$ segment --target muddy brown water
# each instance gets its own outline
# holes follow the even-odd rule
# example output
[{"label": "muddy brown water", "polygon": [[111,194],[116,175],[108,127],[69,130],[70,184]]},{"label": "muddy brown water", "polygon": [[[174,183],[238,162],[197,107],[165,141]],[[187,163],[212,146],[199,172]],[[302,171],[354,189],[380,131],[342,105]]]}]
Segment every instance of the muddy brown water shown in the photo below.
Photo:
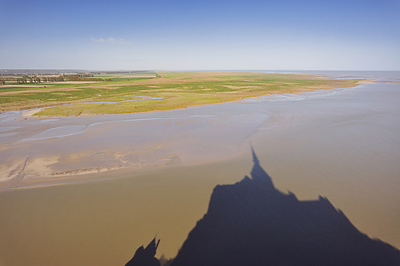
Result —
[{"label": "muddy brown water", "polygon": [[[370,236],[400,247],[400,140],[400,83],[381,83],[352,88],[293,95],[272,96],[249,99],[239,102],[192,108],[186,110],[128,116],[63,119],[51,121],[19,121],[3,115],[0,159],[3,167],[31,152],[31,159],[59,155],[64,159],[47,166],[49,170],[59,170],[74,164],[72,159],[67,160],[68,154],[100,149],[114,155],[119,151],[124,161],[133,167],[136,159],[141,158],[141,163],[150,167],[132,168],[64,179],[51,179],[25,175],[31,181],[16,186],[33,185],[37,186],[17,189],[5,186],[0,192],[0,265],[124,265],[140,245],[147,244],[156,234],[161,240],[157,255],[174,256],[190,230],[206,211],[214,185],[237,182],[250,172],[252,164],[249,145],[251,141],[264,169],[269,173],[278,189],[295,193],[300,200],[315,199],[320,195],[327,197],[335,207],[341,209],[357,228]],[[100,157],[93,155],[86,160],[94,167],[104,163],[114,166],[116,156]],[[29,139],[38,136],[58,135],[60,130],[47,130],[69,126],[68,135],[55,138]],[[142,152],[128,156],[130,149]],[[86,182],[70,184],[69,180]],[[79,167],[86,167],[84,159]]]}]

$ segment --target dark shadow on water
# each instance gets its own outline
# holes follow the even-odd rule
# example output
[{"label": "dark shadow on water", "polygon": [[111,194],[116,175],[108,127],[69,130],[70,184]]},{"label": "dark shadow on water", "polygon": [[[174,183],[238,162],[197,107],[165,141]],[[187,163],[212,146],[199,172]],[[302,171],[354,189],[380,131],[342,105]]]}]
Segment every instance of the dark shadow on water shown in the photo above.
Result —
[{"label": "dark shadow on water", "polygon": [[[359,265],[391,265],[396,266],[400,265],[400,251],[386,243],[379,240],[371,239],[356,228],[341,211],[336,209],[327,198],[320,196],[318,200],[310,201],[299,201],[293,193],[285,194],[276,189],[271,178],[261,166],[254,150],[252,150],[254,163],[250,177],[246,176],[240,182],[230,185],[219,185],[215,187],[210,200],[208,211],[192,230],[177,255],[172,261],[162,263],[163,265],[182,266],[203,266],[286,265],[328,265],[352,266]],[[149,266],[161,264],[154,257],[157,246],[154,239],[145,250],[142,246],[137,250],[134,257],[127,265]],[[147,248],[152,251],[146,253]],[[146,261],[142,256],[147,256]]]},{"label": "dark shadow on water", "polygon": [[140,266],[144,265],[149,266],[160,266],[160,262],[155,257],[156,251],[160,241],[159,239],[156,243],[156,238],[154,238],[148,245],[145,249],[143,246],[142,246],[138,248],[134,255],[134,257],[124,266]]}]

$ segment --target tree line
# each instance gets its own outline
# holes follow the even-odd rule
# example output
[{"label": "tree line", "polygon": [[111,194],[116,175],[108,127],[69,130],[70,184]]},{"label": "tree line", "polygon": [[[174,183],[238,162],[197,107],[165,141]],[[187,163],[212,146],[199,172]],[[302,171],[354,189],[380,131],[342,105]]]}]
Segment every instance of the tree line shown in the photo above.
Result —
[{"label": "tree line", "polygon": [[23,75],[25,76],[19,77],[1,77],[0,80],[0,85],[4,85],[7,83],[6,82],[18,84],[36,83],[49,82],[55,82],[76,81],[112,81],[112,79],[109,79],[95,78],[90,74],[77,74],[71,75],[61,74],[63,75],[53,76],[40,76],[42,77]]}]

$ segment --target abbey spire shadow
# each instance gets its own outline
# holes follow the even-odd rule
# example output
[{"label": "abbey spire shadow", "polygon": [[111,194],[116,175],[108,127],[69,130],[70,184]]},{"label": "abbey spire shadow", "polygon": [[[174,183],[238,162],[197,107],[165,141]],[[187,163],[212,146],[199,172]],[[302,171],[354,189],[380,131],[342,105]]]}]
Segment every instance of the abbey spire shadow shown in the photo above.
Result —
[{"label": "abbey spire shadow", "polygon": [[362,233],[350,222],[343,212],[335,208],[327,198],[319,196],[318,200],[301,201],[292,193],[285,194],[275,188],[271,178],[261,166],[256,154],[252,148],[253,164],[250,177],[246,176],[238,183],[231,185],[219,185],[214,188],[207,212],[190,233],[171,265],[176,266],[221,266],[266,265],[336,265],[340,266],[369,265],[400,265],[400,251],[386,243],[379,240],[373,239]]}]

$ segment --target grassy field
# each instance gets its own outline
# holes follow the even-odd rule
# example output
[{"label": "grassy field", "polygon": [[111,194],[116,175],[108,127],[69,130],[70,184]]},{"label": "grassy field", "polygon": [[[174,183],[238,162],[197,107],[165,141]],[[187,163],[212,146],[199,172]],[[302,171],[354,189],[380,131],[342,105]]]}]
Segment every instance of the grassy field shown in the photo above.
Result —
[{"label": "grassy field", "polygon": [[[358,80],[335,80],[306,75],[282,74],[272,74],[245,72],[161,72],[156,75],[135,76],[112,74],[95,76],[113,80],[105,82],[63,84],[59,83],[47,83],[33,84],[28,87],[20,86],[7,86],[0,87],[0,111],[19,110],[47,107],[36,113],[35,116],[69,116],[128,113],[165,110],[181,108],[196,105],[218,103],[271,94],[294,93],[312,91],[320,89],[326,89],[355,86]],[[137,101],[129,101],[138,99],[142,96],[163,98],[159,99]],[[65,105],[71,103],[81,103],[83,104]]]}]

